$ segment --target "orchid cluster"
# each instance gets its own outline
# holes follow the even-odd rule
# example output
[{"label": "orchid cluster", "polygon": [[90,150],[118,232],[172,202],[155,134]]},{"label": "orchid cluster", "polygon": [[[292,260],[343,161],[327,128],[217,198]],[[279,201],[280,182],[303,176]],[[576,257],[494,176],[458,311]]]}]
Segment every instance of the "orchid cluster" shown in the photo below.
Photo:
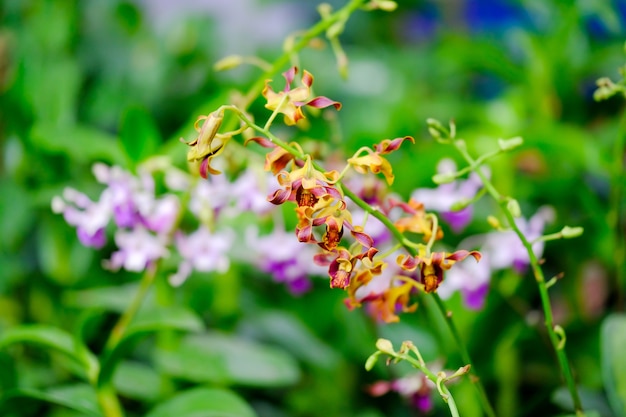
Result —
[{"label": "orchid cluster", "polygon": [[[265,107],[272,112],[263,126],[257,125],[249,114],[233,105],[223,106],[205,117],[198,138],[189,142],[188,161],[199,164],[198,171],[201,177],[217,173],[209,164],[210,160],[224,150],[227,140],[243,132],[246,144],[255,143],[269,150],[265,157],[265,170],[275,176],[277,188],[266,197],[274,205],[293,204],[296,221],[295,234],[297,241],[317,251],[308,262],[325,268],[331,288],[343,289],[348,294],[345,303],[349,309],[364,306],[373,317],[384,322],[399,322],[399,313],[413,312],[417,307],[415,293],[435,294],[436,301],[458,342],[463,345],[438,293],[439,288],[446,299],[454,291],[461,290],[468,308],[477,309],[483,306],[492,272],[507,268],[522,270],[531,264],[535,273],[546,236],[542,236],[544,224],[550,220],[550,208],[543,209],[528,222],[522,219],[517,201],[498,197],[489,181],[489,172],[481,166],[489,158],[519,146],[521,138],[498,141],[500,148],[475,160],[468,155],[463,141],[456,141],[453,123],[449,131],[434,121],[429,121],[429,130],[438,142],[448,144],[453,143],[468,163],[468,167],[457,172],[454,162],[443,160],[433,180],[440,185],[437,189],[417,189],[406,202],[386,189],[394,183],[394,172],[387,156],[407,142],[415,143],[411,136],[383,140],[370,147],[363,147],[346,160],[341,170],[325,170],[297,141],[285,142],[269,130],[277,116],[282,113],[285,126],[295,126],[306,117],[304,107],[341,109],[341,103],[322,96],[314,96],[312,88],[314,77],[305,70],[298,86],[293,86],[298,69],[294,66],[282,74],[286,81],[284,89],[276,93],[271,86],[271,80],[266,80],[262,95],[266,101]],[[510,230],[501,227],[497,221],[490,222],[498,231],[461,242],[460,249],[450,252],[441,243],[443,232],[436,211],[449,223],[453,232],[460,232],[472,218],[471,204],[487,192],[504,203]],[[219,132],[226,111],[236,114],[240,123],[238,128]],[[284,280],[302,281],[288,273],[294,270],[291,264],[278,263]],[[477,389],[488,415],[493,413],[481,384],[476,384]],[[468,372],[471,361],[467,352],[462,350],[463,359],[468,364],[459,375]],[[452,267],[471,256],[478,262]],[[431,382],[446,381],[445,375],[436,378],[430,373]],[[452,402],[450,395],[440,388],[443,399]],[[425,407],[425,400],[418,391],[419,407]],[[430,374],[424,366],[419,366],[425,376]],[[382,391],[396,388],[390,382]],[[267,263],[265,270],[275,267]],[[480,250],[466,250],[468,246]],[[509,250],[502,256],[505,246]],[[456,407],[449,403],[451,411]]]},{"label": "orchid cluster", "polygon": [[[94,176],[105,188],[95,202],[75,189],[67,189],[52,201],[53,211],[63,214],[69,224],[76,227],[78,237],[84,245],[101,248],[106,245],[107,228],[114,228],[115,250],[105,265],[108,269],[141,272],[166,259],[176,261],[168,280],[173,287],[183,284],[193,271],[225,273],[232,259],[252,264],[286,286],[294,294],[302,294],[311,288],[310,276],[328,276],[330,288],[346,290],[345,304],[350,309],[363,306],[372,317],[386,323],[399,321],[399,314],[413,312],[417,307],[416,296],[419,292],[448,298],[454,291],[462,291],[467,308],[478,309],[483,305],[492,273],[509,267],[522,272],[533,260],[515,232],[503,230],[466,238],[456,251],[450,251],[442,242],[444,235],[436,211],[455,233],[462,231],[472,219],[472,203],[485,193],[484,184],[490,173],[482,168],[458,170],[451,160],[441,160],[435,178],[440,185],[434,189],[416,189],[407,201],[388,190],[395,178],[392,166],[387,157],[407,142],[416,142],[409,136],[387,139],[356,151],[339,170],[325,170],[297,141],[285,142],[269,131],[277,116],[282,115],[285,126],[297,126],[305,118],[304,107],[341,109],[340,103],[323,96],[315,96],[312,89],[314,78],[307,70],[295,86],[298,68],[294,66],[283,74],[286,81],[284,89],[276,92],[268,79],[261,93],[271,113],[264,126],[257,125],[250,114],[234,105],[224,105],[196,120],[197,137],[186,143],[189,147],[187,158],[196,175],[181,171],[162,158],[154,158],[137,167],[136,176],[116,166],[94,165]],[[263,174],[252,163],[231,181],[212,165],[213,159],[227,151],[229,142],[241,134],[247,144],[254,143],[266,149]],[[419,409],[426,410],[430,407],[429,394],[436,379],[424,377],[424,373],[417,379],[410,376],[393,382],[378,383],[372,390],[376,396],[393,389],[412,399]],[[542,230],[552,216],[550,208],[544,208],[528,221],[517,217],[513,226],[533,242],[533,256],[540,257],[543,249]],[[285,230],[281,205],[292,204],[295,223],[293,234]],[[263,235],[259,234],[259,221],[273,222],[274,232]],[[255,213],[254,225],[239,220],[244,213]],[[238,235],[248,251],[232,250]],[[155,186],[156,173],[164,178],[163,186]],[[470,256],[476,261],[454,266]],[[236,116],[228,120],[226,112]],[[469,172],[466,179],[459,178]]]},{"label": "orchid cluster", "polygon": [[[214,112],[198,119],[204,121],[197,138],[187,143],[190,147],[187,159],[191,162],[200,161],[198,172],[203,178],[209,173],[217,173],[209,165],[210,160],[223,151],[225,140],[251,127],[263,136],[248,137],[246,143],[255,143],[270,150],[265,156],[265,170],[275,175],[278,188],[266,198],[275,206],[293,202],[297,222],[295,234],[298,241],[319,250],[309,262],[326,267],[331,288],[345,289],[348,293],[347,306],[353,308],[366,304],[372,315],[386,322],[399,321],[397,313],[414,311],[416,306],[411,297],[416,291],[435,292],[444,280],[444,271],[448,270],[456,263],[470,256],[480,261],[480,252],[461,250],[451,253],[433,250],[433,244],[444,236],[434,213],[427,213],[422,203],[413,199],[407,202],[386,195],[379,181],[372,181],[372,175],[381,174],[388,187],[395,181],[392,167],[386,156],[398,150],[404,142],[415,142],[410,136],[382,140],[379,144],[359,149],[352,157],[346,159],[346,164],[341,172],[324,170],[302,148],[298,142],[285,143],[268,130],[279,113],[288,127],[305,118],[303,110],[305,106],[317,108],[333,107],[339,111],[341,104],[326,97],[313,95],[312,88],[314,77],[305,70],[298,86],[293,85],[298,69],[294,66],[283,74],[286,81],[284,90],[276,92],[272,89],[270,80],[266,81],[262,94],[267,101],[266,108],[273,111],[264,127],[256,125],[247,114],[233,106],[223,106]],[[388,219],[390,229],[401,237],[401,244],[411,249],[408,253],[397,253],[395,261],[387,259],[400,248],[382,248],[367,231],[370,218],[380,222],[382,218]],[[242,125],[237,129],[221,133],[220,129],[226,111],[231,111],[239,116]],[[351,175],[350,181],[376,184],[375,188],[361,187],[362,198],[350,191],[342,180]],[[365,211],[356,223],[353,214],[355,204]],[[422,235],[423,243],[413,243],[408,236]]]}]

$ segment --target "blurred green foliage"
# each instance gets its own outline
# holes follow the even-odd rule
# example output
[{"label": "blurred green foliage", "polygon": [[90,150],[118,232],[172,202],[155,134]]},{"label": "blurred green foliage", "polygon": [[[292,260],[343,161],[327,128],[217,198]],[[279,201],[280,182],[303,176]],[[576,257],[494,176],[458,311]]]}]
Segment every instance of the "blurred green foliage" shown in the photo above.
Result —
[{"label": "blurred green foliage", "polygon": [[[596,78],[614,76],[626,58],[622,47],[626,6],[618,2],[510,1],[507,6],[512,20],[492,21],[470,12],[471,1],[433,2],[400,0],[396,13],[357,13],[341,37],[350,62],[349,80],[339,77],[330,48],[306,50],[301,64],[316,76],[315,92],[343,102],[334,133],[314,120],[305,135],[349,153],[383,139],[413,134],[418,142],[391,157],[396,175],[395,191],[406,197],[416,187],[430,187],[437,162],[451,151],[428,138],[425,118],[455,119],[460,133],[476,155],[492,149],[498,137],[524,136],[524,147],[491,162],[492,180],[503,194],[517,197],[527,217],[547,203],[558,213],[550,233],[567,224],[585,227],[583,238],[548,243],[544,257],[547,276],[565,274],[551,292],[557,320],[568,332],[567,347],[584,400],[602,416],[618,416],[624,405],[623,375],[608,372],[618,354],[614,327],[624,325],[616,316],[600,330],[604,317],[624,308],[623,258],[624,193],[615,201],[611,189],[622,187],[624,150],[613,145],[626,131],[621,96],[597,104],[592,97]],[[87,369],[94,364],[85,347],[99,353],[108,333],[136,290],[136,274],[104,272],[100,264],[112,248],[97,253],[80,245],[72,229],[50,210],[50,200],[68,185],[94,195],[99,189],[89,169],[96,160],[131,168],[148,155],[168,154],[183,168],[185,148],[177,138],[190,138],[195,118],[225,102],[233,88],[245,88],[260,75],[254,67],[216,74],[211,65],[224,55],[241,52],[225,41],[224,24],[193,2],[86,2],[71,0],[7,0],[0,5],[0,331],[0,391],[4,416],[64,416],[99,415],[93,392],[71,357],[83,355]],[[442,359],[450,369],[459,365],[458,351],[426,298],[417,312],[394,325],[376,325],[362,311],[346,311],[339,291],[330,291],[322,279],[310,293],[296,299],[257,271],[236,266],[227,275],[194,275],[186,285],[173,291],[159,282],[142,310],[147,321],[139,321],[117,353],[125,358],[111,377],[130,415],[189,415],[219,402],[242,416],[409,416],[409,406],[397,397],[370,398],[364,389],[369,384],[402,371],[380,365],[369,374],[362,368],[378,337],[414,341],[428,360]],[[558,394],[561,381],[542,326],[536,289],[531,277],[502,272],[494,276],[485,310],[468,313],[457,295],[449,302],[499,416],[557,415],[569,406]],[[243,34],[254,10],[287,7],[294,20],[276,18],[266,24],[286,28],[285,33],[244,44],[241,49],[270,61],[279,54],[280,39],[296,21],[304,27],[317,21],[313,5],[306,2],[241,1],[220,8],[239,7],[240,18],[226,23]],[[480,201],[476,220],[462,236],[446,230],[448,244],[455,246],[466,235],[487,231],[486,215],[497,213],[494,203]],[[451,387],[469,417],[481,415],[468,381]],[[35,326],[44,333],[27,333],[19,324]],[[72,333],[81,333],[86,346],[76,346]],[[440,403],[433,415],[447,415]]]}]

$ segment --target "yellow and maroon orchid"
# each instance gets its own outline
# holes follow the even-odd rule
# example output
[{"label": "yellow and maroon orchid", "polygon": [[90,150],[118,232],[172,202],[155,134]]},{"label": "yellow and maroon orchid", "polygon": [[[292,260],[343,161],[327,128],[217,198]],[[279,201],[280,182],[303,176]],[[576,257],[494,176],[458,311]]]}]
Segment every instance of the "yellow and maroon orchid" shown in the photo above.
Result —
[{"label": "yellow and maroon orchid", "polygon": [[476,251],[459,250],[453,253],[433,252],[428,255],[407,256],[403,255],[398,256],[397,261],[398,265],[403,269],[410,272],[414,271],[419,268],[421,275],[421,281],[424,286],[424,291],[428,293],[435,292],[444,278],[444,271],[450,269],[456,262],[461,261],[470,256],[474,257],[477,262],[482,258],[480,252]]},{"label": "yellow and maroon orchid", "polygon": [[266,80],[262,94],[267,100],[265,107],[270,110],[275,111],[284,115],[284,121],[286,125],[295,125],[297,122],[305,117],[301,107],[308,106],[318,108],[325,108],[333,105],[337,111],[341,108],[341,103],[332,100],[324,96],[312,97],[312,92],[311,87],[315,78],[308,71],[304,70],[301,80],[301,85],[292,89],[291,85],[299,69],[294,66],[282,74],[286,81],[284,91],[275,92],[270,85],[272,80]]}]

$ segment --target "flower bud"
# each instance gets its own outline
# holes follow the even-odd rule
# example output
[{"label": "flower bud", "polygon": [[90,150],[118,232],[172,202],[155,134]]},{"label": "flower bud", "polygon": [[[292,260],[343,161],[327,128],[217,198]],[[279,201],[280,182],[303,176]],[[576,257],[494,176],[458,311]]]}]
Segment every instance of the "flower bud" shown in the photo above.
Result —
[{"label": "flower bud", "polygon": [[396,2],[395,1],[387,0],[372,0],[369,5],[371,5],[372,9],[379,9],[385,11],[391,12],[395,10],[398,6]]},{"label": "flower bud", "polygon": [[426,121],[428,126],[428,130],[431,136],[436,139],[440,139],[443,137],[447,138],[448,134],[448,133],[441,123],[437,120],[432,118],[428,118]]},{"label": "flower bud", "polygon": [[392,344],[391,341],[387,340],[388,339],[379,338],[376,343],[376,348],[381,352],[392,355],[396,353],[395,352]]},{"label": "flower bud", "polygon": [[243,63],[243,58],[238,55],[231,55],[221,59],[214,64],[214,71],[223,71],[233,69],[237,67]]},{"label": "flower bud", "polygon": [[513,138],[507,139],[498,139],[498,143],[499,147],[502,151],[508,151],[516,148],[522,145],[523,143],[523,138],[518,136]]},{"label": "flower bud", "polygon": [[381,353],[380,352],[376,352],[371,355],[370,355],[366,361],[365,365],[365,369],[368,371],[370,371],[375,365],[376,364]]},{"label": "flower bud", "polygon": [[565,226],[561,231],[561,235],[565,238],[574,238],[582,235],[584,231],[585,230],[581,227],[573,227]]},{"label": "flower bud", "polygon": [[471,365],[469,364],[461,367],[455,372],[451,376],[447,377],[448,380],[461,376],[468,373],[470,371]]},{"label": "flower bud", "polygon": [[490,215],[490,216],[487,217],[487,221],[490,226],[497,230],[499,230],[502,228],[499,220],[495,217]]},{"label": "flower bud", "polygon": [[521,210],[519,204],[517,200],[512,198],[509,198],[507,202],[507,209],[511,214],[514,218],[518,218],[522,216]]},{"label": "flower bud", "polygon": [[326,3],[322,3],[318,5],[317,10],[321,17],[324,19],[328,18],[332,13],[332,7],[330,4]]},{"label": "flower bud", "polygon": [[456,179],[456,173],[438,173],[433,176],[432,179],[433,182],[438,185],[443,184],[454,182]]}]

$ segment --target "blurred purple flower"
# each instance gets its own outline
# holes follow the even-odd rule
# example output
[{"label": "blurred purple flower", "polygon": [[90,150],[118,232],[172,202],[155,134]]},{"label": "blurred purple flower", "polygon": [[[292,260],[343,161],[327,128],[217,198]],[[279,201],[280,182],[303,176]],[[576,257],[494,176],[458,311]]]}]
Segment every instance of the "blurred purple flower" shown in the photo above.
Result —
[{"label": "blurred purple flower", "polygon": [[222,210],[228,206],[231,195],[231,183],[229,183],[224,175],[213,175],[206,180],[198,181],[191,193],[191,199],[189,204],[189,208],[192,213],[203,222],[211,219],[220,214]]},{"label": "blurred purple flower", "polygon": [[[465,305],[470,309],[477,310],[482,308],[488,291],[491,275],[496,271],[509,268],[513,268],[517,273],[524,273],[530,262],[528,253],[515,233],[510,230],[507,231],[496,231],[481,235],[470,236],[460,243],[458,247],[480,247],[482,258],[479,263],[470,262],[462,263],[448,271],[446,278],[437,290],[442,298],[447,299],[456,291],[461,291]],[[542,235],[545,225],[553,220],[554,211],[551,207],[543,206],[528,220],[521,218],[516,219],[516,224],[529,241],[533,241]],[[544,242],[538,242],[533,245],[533,252],[539,258],[543,255]]]},{"label": "blurred purple flower", "polygon": [[174,227],[180,211],[180,206],[179,199],[174,195],[170,194],[161,198],[151,200],[144,206],[139,208],[143,224],[151,230],[157,233],[168,233]]},{"label": "blurred purple flower", "polygon": [[55,196],[52,201],[52,211],[59,214],[63,214],[65,221],[70,225],[76,227],[77,235],[82,244],[89,247],[99,248],[103,247],[106,242],[106,238],[104,230],[112,215],[110,203],[104,199],[94,203],[88,196],[78,191],[71,188],[66,188],[63,192],[63,197]]},{"label": "blurred purple flower", "polygon": [[[451,210],[454,204],[464,201],[471,200],[482,187],[482,183],[477,173],[472,172],[466,180],[457,180],[450,183],[442,184],[433,189],[421,188],[414,191],[410,197],[424,204],[425,209],[435,211],[440,213],[443,220],[449,224],[453,231],[458,232],[462,231],[471,220],[473,212],[471,205],[457,211]],[[451,159],[442,159],[437,166],[437,172],[440,174],[452,173],[456,172],[456,164]]]},{"label": "blurred purple flower", "polygon": [[279,187],[274,176],[263,171],[257,173],[252,169],[247,169],[244,173],[239,176],[232,185],[230,190],[237,210],[237,214],[246,211],[251,211],[256,214],[263,215],[267,214],[277,208],[267,200],[267,196],[273,194]]},{"label": "blurred purple flower", "polygon": [[178,198],[172,194],[159,199],[155,198],[155,191],[154,180],[151,174],[147,172],[140,172],[138,176],[134,176],[128,172],[116,166],[109,167],[103,164],[95,164],[93,168],[94,175],[99,182],[108,186],[101,195],[101,200],[110,201],[116,225],[120,227],[132,228],[138,225],[142,225],[157,233],[167,233],[172,227],[177,218],[180,208]]},{"label": "blurred purple flower", "polygon": [[316,264],[312,260],[317,251],[312,245],[302,245],[293,238],[293,233],[275,229],[270,235],[258,236],[258,230],[254,228],[249,228],[246,234],[246,241],[252,253],[252,262],[258,266],[261,270],[271,275],[276,282],[286,284],[290,292],[295,295],[302,294],[311,288],[310,276],[327,276],[327,269]]},{"label": "blurred purple flower", "polygon": [[404,377],[389,381],[379,381],[368,387],[368,392],[374,396],[381,396],[391,391],[396,392],[410,401],[412,406],[423,413],[427,413],[433,409],[433,402],[431,398],[431,392],[436,389],[435,384],[431,381],[422,373],[415,372]]},{"label": "blurred purple flower", "polygon": [[118,229],[115,233],[115,241],[119,250],[113,253],[110,260],[104,265],[111,270],[117,270],[121,268],[134,272],[142,272],[151,263],[159,259],[169,255],[166,245],[166,240],[163,236],[155,235],[145,228],[140,226],[130,230]]},{"label": "blurred purple flower", "polygon": [[456,291],[461,291],[464,303],[467,308],[473,310],[478,310],[482,308],[488,291],[492,272],[489,262],[490,254],[481,249],[482,258],[480,262],[463,262],[456,265],[447,272],[446,277],[437,290],[438,294],[444,299],[448,298]]},{"label": "blurred purple flower", "polygon": [[[512,267],[519,273],[523,273],[530,262],[528,253],[517,236],[513,231],[506,231],[504,232],[491,232],[487,234],[482,250],[490,254],[490,265],[492,269],[497,270]],[[546,224],[551,223],[554,219],[555,214],[553,208],[548,206],[543,206],[528,220],[521,218],[515,220],[516,224],[530,242],[542,236]],[[538,258],[542,257],[544,246],[544,242],[538,242],[533,245],[533,251]]]},{"label": "blurred purple flower", "polygon": [[110,202],[114,220],[118,227],[133,227],[139,220],[137,211],[133,196],[133,192],[136,187],[136,180],[131,174],[116,166],[110,167],[102,163],[98,163],[93,166],[93,173],[99,183],[106,184],[107,188],[101,193],[101,201],[105,200]]},{"label": "blurred purple flower", "polygon": [[227,253],[230,249],[234,240],[234,236],[230,230],[221,233],[211,232],[206,226],[202,226],[197,230],[189,235],[185,235],[181,232],[177,233],[175,239],[176,247],[183,258],[176,273],[169,277],[170,284],[174,286],[179,286],[186,280],[193,270],[204,272],[216,271],[222,273],[227,272],[230,266],[230,261]]},{"label": "blurred purple flower", "polygon": [[112,219],[118,227],[133,229],[137,227],[146,228],[154,232],[161,233],[169,232],[177,218],[180,210],[178,198],[172,194],[159,199],[155,198],[154,191],[154,181],[151,174],[145,172],[136,177],[116,165],[111,167],[98,163],[93,165],[93,172],[98,182],[107,186],[101,193],[98,200],[94,202],[84,194],[71,188],[65,189],[62,197],[55,196],[52,201],[52,210],[56,213],[62,213],[68,224],[76,227],[79,240],[86,246],[101,248],[106,242],[105,228]]}]

